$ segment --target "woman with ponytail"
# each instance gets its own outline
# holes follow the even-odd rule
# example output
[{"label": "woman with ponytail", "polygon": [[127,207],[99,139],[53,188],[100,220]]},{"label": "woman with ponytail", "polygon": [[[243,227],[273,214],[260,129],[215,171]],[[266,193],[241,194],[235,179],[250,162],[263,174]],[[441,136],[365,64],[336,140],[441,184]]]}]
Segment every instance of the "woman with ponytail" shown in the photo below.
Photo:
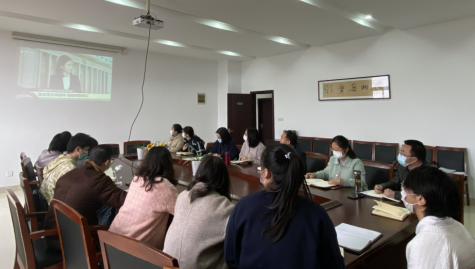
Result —
[{"label": "woman with ponytail", "polygon": [[[229,268],[344,268],[344,261],[340,253],[334,226],[326,211],[318,204],[312,201],[308,187],[304,182],[305,175],[303,162],[294,149],[288,145],[278,144],[267,147],[261,157],[261,182],[264,186],[265,190],[242,198],[235,207],[228,221],[226,233],[224,254],[226,262]],[[299,189],[303,190],[304,196],[299,196]]]}]

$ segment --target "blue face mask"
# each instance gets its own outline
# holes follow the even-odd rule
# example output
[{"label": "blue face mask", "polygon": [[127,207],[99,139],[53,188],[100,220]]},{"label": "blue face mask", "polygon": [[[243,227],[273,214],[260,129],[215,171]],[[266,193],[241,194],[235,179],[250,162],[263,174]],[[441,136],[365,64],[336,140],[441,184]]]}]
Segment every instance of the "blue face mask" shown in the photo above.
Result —
[{"label": "blue face mask", "polygon": [[221,143],[222,143],[222,139],[218,139],[218,142]]},{"label": "blue face mask", "polygon": [[78,160],[85,160],[88,156],[88,151],[84,151],[84,154],[80,156],[79,156]]},{"label": "blue face mask", "polygon": [[406,160],[407,158],[399,153],[397,160],[398,160],[399,164],[403,166],[404,167],[406,167],[410,164],[406,163]]}]

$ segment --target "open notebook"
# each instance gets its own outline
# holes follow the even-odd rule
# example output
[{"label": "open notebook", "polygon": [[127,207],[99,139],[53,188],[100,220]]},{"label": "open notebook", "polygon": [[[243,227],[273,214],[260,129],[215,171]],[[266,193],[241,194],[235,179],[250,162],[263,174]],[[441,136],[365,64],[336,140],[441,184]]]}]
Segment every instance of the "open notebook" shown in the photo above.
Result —
[{"label": "open notebook", "polygon": [[381,193],[382,194],[376,194],[374,190],[367,190],[369,191],[365,191],[361,192],[361,194],[372,197],[379,198],[383,198],[396,202],[400,202],[400,200],[397,200],[393,198],[388,197]]},{"label": "open notebook", "polygon": [[306,179],[307,185],[313,186],[318,188],[322,188],[326,189],[338,187],[339,186],[333,185],[331,185],[326,181],[322,179]]},{"label": "open notebook", "polygon": [[245,164],[252,164],[252,161],[248,160],[242,161],[238,160],[240,161],[235,160],[237,161],[231,161],[232,164],[236,164],[240,165]]},{"label": "open notebook", "polygon": [[335,227],[337,234],[337,239],[340,247],[358,254],[362,253],[362,252],[381,237],[382,237],[382,234],[378,232],[366,229],[343,223]]},{"label": "open notebook", "polygon": [[410,215],[411,213],[408,209],[391,205],[380,201],[374,200],[375,201],[377,205],[372,208],[374,209],[372,213],[372,214],[392,219],[402,221]]},{"label": "open notebook", "polygon": [[181,156],[194,155],[194,153],[192,152],[177,152],[176,154],[177,156]]}]

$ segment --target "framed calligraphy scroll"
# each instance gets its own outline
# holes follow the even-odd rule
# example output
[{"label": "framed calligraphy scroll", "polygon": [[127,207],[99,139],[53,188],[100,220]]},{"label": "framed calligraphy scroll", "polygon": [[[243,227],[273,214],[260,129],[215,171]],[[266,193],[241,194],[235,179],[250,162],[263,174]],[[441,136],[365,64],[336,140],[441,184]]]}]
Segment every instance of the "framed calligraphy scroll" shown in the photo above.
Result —
[{"label": "framed calligraphy scroll", "polygon": [[319,81],[318,89],[319,101],[349,100],[385,99],[391,99],[390,90],[390,79],[389,75],[383,75],[381,76],[375,76],[343,79]]}]

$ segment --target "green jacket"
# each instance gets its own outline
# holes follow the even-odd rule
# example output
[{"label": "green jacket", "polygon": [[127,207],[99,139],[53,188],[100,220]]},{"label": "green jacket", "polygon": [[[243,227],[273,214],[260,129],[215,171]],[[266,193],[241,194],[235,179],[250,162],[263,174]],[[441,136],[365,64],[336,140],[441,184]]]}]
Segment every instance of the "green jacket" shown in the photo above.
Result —
[{"label": "green jacket", "polygon": [[328,181],[332,179],[336,179],[340,174],[341,182],[341,186],[348,187],[354,187],[354,176],[353,171],[356,170],[361,171],[361,175],[362,189],[363,191],[367,190],[367,185],[365,179],[365,169],[362,161],[358,158],[352,159],[348,157],[341,165],[336,158],[332,156],[329,161],[327,167],[321,171],[315,172],[316,178],[321,179]]}]

